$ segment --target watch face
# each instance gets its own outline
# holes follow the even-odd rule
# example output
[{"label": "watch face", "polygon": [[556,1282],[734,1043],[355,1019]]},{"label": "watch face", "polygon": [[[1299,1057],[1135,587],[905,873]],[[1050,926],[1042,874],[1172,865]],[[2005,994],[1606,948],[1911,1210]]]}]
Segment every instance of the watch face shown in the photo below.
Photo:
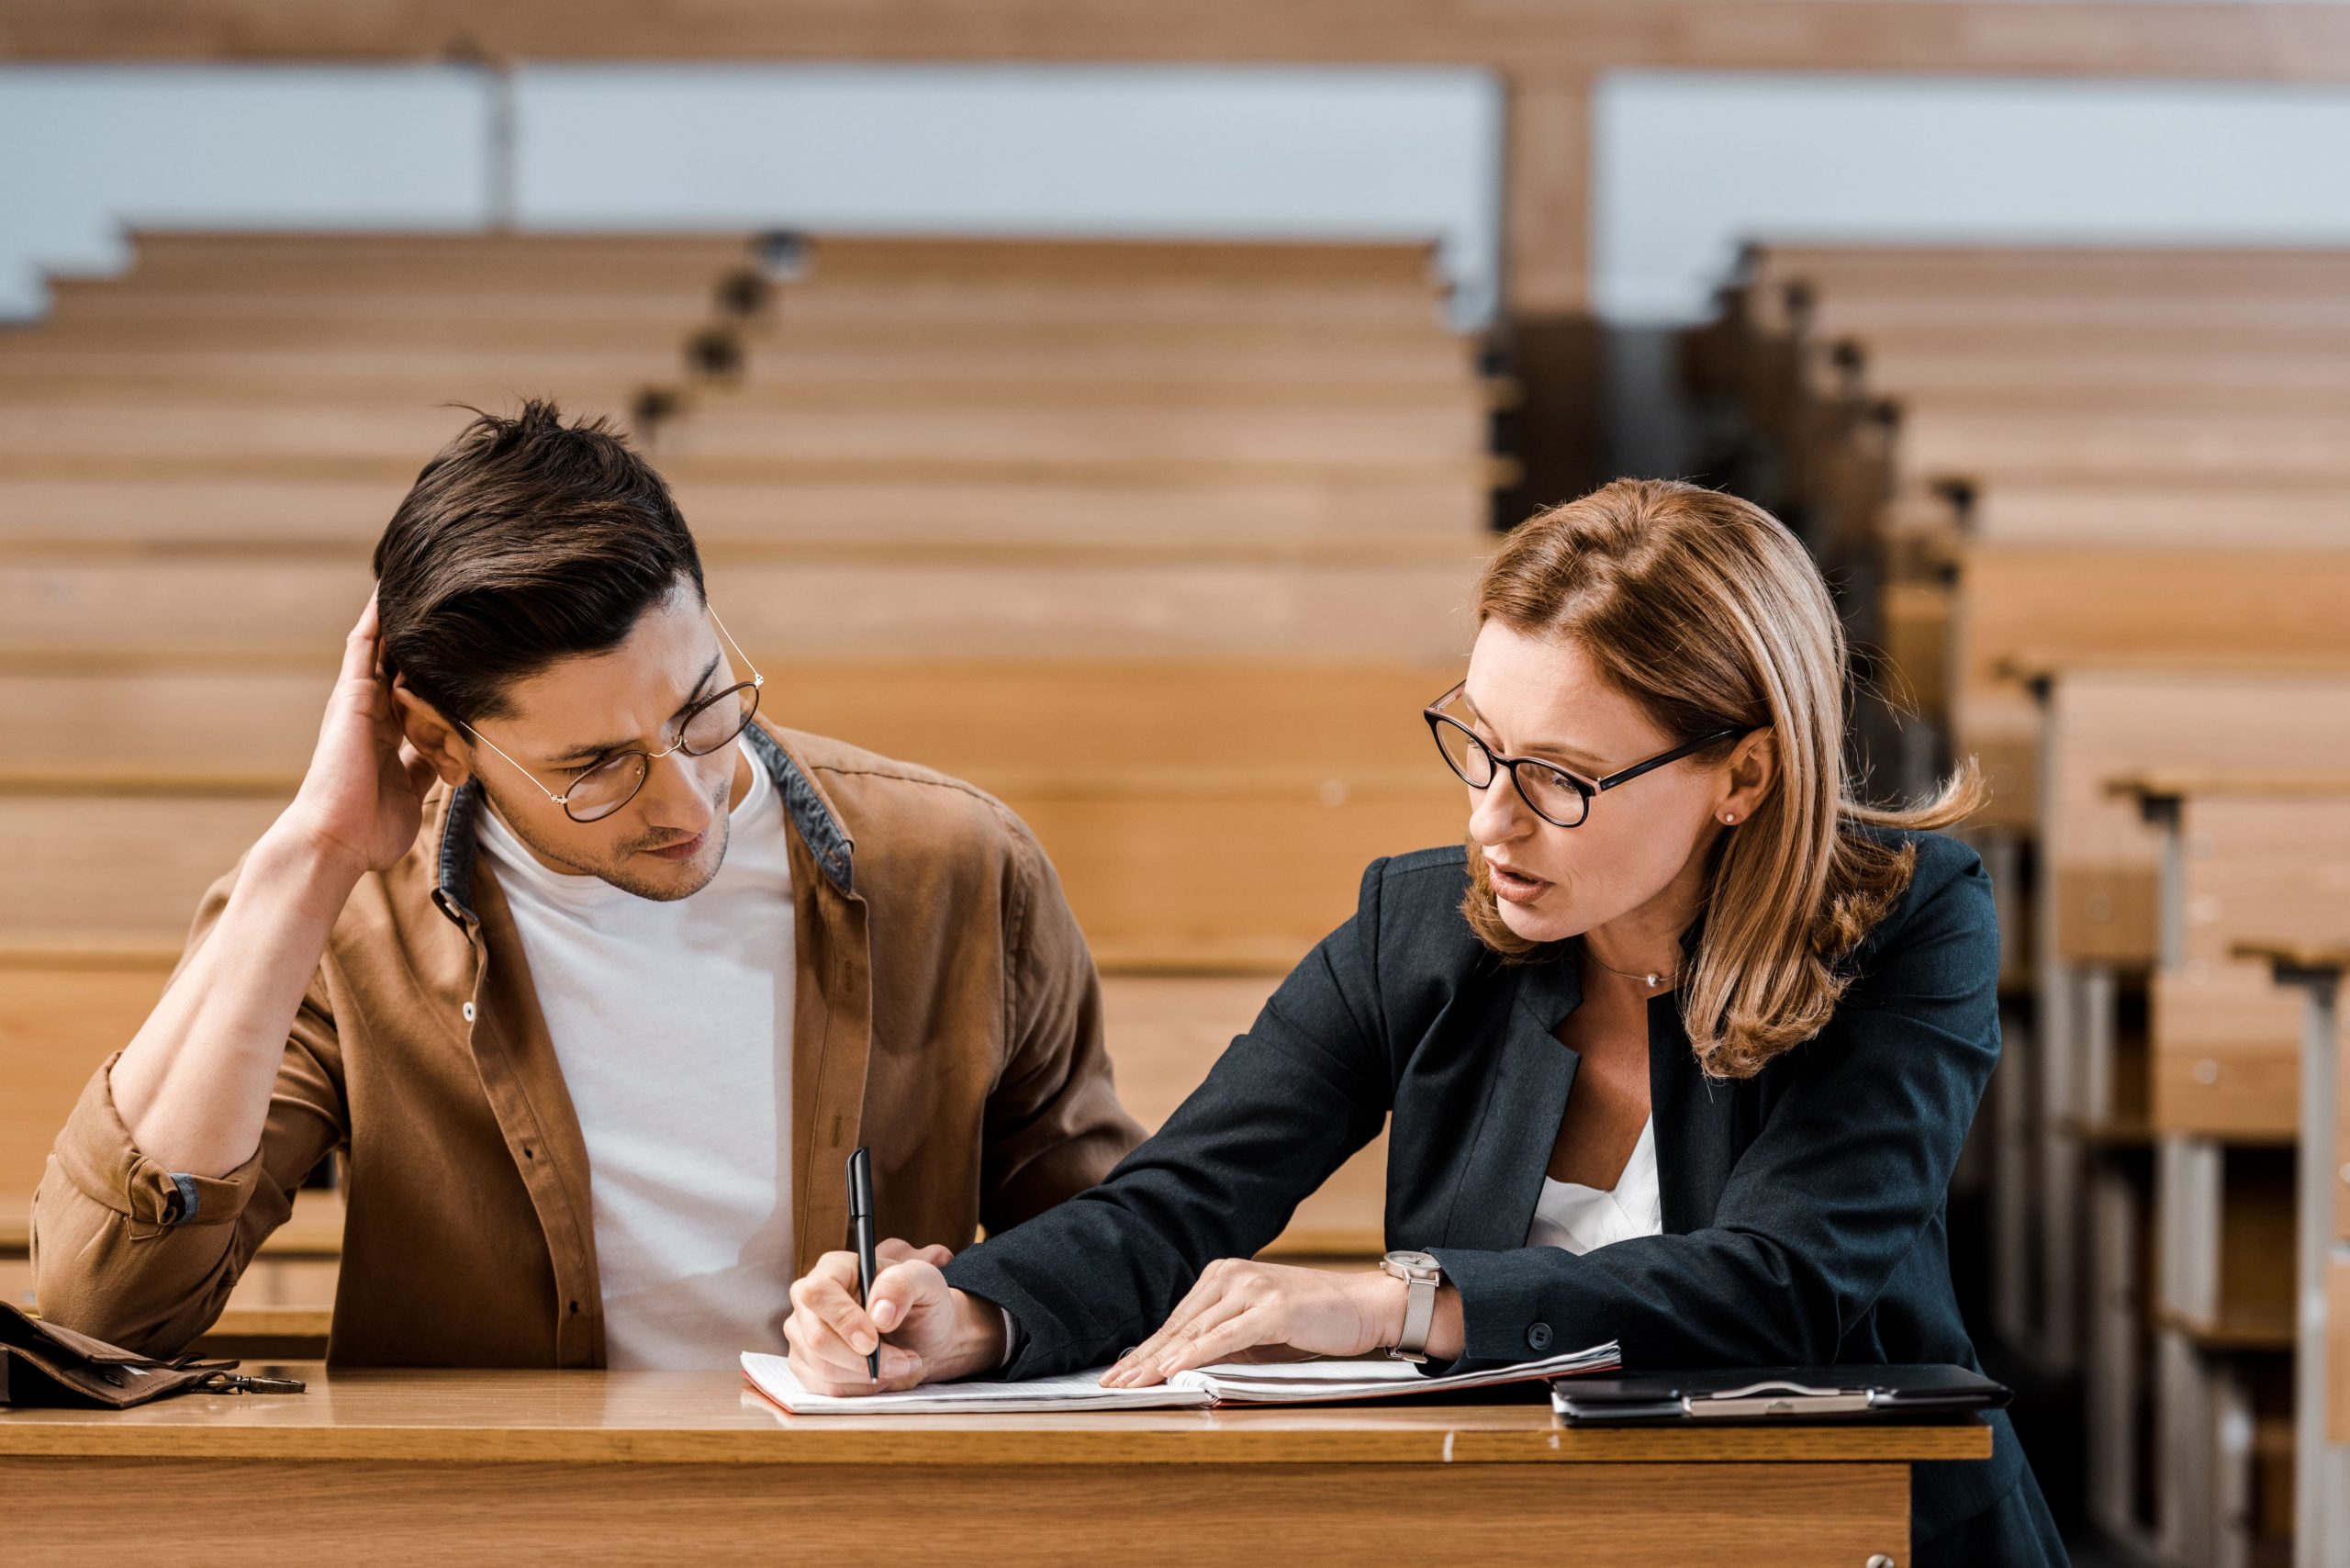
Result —
[{"label": "watch face", "polygon": [[1393,1270],[1434,1273],[1441,1269],[1438,1260],[1425,1251],[1399,1250],[1388,1253],[1384,1260]]}]

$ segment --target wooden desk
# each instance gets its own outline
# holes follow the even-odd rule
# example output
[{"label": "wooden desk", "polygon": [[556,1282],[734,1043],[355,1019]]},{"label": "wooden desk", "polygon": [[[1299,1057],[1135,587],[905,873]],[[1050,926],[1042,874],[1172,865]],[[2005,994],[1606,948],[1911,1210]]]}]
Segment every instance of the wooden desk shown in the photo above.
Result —
[{"label": "wooden desk", "polygon": [[141,1555],[181,1562],[245,1562],[263,1542],[272,1557],[362,1562],[666,1560],[856,1562],[899,1549],[960,1563],[1362,1562],[1400,1548],[1415,1558],[1487,1562],[1824,1564],[1907,1563],[1910,1462],[1990,1456],[1987,1426],[1689,1430],[1566,1429],[1542,1406],[1131,1413],[1015,1417],[789,1417],[727,1373],[338,1371],[302,1366],[311,1392],[300,1396],[189,1396],[128,1412],[0,1410],[0,1513],[34,1562],[108,1560],[135,1541]]}]

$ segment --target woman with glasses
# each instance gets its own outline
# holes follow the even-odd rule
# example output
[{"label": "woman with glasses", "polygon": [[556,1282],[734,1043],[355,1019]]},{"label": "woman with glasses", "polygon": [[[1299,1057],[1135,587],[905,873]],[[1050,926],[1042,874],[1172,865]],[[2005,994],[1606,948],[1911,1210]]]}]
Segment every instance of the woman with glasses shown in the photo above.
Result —
[{"label": "woman with glasses", "polygon": [[[794,1368],[812,1387],[863,1392],[865,1349],[886,1335],[885,1385],[972,1373],[1026,1378],[1113,1362],[1103,1382],[1136,1387],[1219,1360],[1391,1352],[1439,1372],[1497,1365],[1615,1339],[1631,1369],[1977,1362],[1953,1295],[1943,1216],[1948,1182],[1998,1055],[1998,935],[1989,884],[1974,852],[1933,831],[1962,819],[1981,792],[1970,769],[1907,811],[1859,804],[1845,766],[1846,644],[1818,571],[1783,525],[1748,502],[1682,484],[1624,481],[1530,520],[1507,537],[1483,578],[1466,676],[1425,712],[1442,762],[1463,782],[1467,845],[1382,859],[1365,873],[1358,913],[1306,958],[1180,1110],[1100,1186],[937,1267],[916,1260],[884,1271],[867,1314],[856,1305],[854,1261],[834,1255],[795,1286]],[[1992,1461],[1917,1467],[1913,1495],[1916,1562],[2061,1562],[2064,1554],[2009,1426],[1998,1416]],[[1388,1125],[1385,1264],[1347,1273],[1252,1261],[1300,1202]]]}]

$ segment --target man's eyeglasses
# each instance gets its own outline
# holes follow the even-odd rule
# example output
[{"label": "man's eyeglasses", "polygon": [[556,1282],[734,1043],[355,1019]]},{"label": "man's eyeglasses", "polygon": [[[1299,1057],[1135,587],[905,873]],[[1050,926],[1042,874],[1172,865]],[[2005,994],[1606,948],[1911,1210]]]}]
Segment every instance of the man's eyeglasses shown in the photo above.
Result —
[{"label": "man's eyeglasses", "polygon": [[612,815],[632,800],[649,776],[653,763],[676,752],[698,757],[712,754],[737,740],[755,714],[764,680],[723,626],[713,609],[708,612],[753,679],[733,685],[695,704],[677,719],[677,741],[663,751],[625,750],[604,756],[576,777],[565,792],[558,795],[504,751],[467,724],[458,726],[517,768],[576,823],[590,823]]},{"label": "man's eyeglasses", "polygon": [[1745,726],[1727,726],[1600,778],[1587,778],[1558,765],[1535,758],[1499,756],[1469,726],[1475,712],[1464,699],[1465,680],[1429,705],[1423,712],[1447,764],[1464,782],[1480,790],[1489,786],[1501,769],[1508,771],[1518,793],[1531,810],[1544,821],[1565,829],[1579,826],[1587,817],[1595,795],[1747,732]]}]

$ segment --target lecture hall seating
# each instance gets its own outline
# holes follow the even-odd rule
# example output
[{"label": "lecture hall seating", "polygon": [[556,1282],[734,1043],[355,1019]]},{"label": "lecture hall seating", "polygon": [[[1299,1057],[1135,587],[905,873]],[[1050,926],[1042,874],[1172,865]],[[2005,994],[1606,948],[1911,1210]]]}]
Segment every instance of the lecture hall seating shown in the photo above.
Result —
[{"label": "lecture hall seating", "polygon": [[[32,739],[0,769],[0,847],[26,868],[0,902],[0,960],[12,969],[0,1046],[17,1095],[0,1137],[0,1193],[25,1192],[80,1080],[152,1004],[197,892],[276,811],[299,778],[338,643],[366,588],[366,550],[423,455],[469,418],[453,398],[500,408],[533,392],[614,416],[652,450],[704,542],[712,598],[767,676],[770,716],[957,772],[1002,795],[1039,831],[1104,967],[1113,1050],[1130,1104],[1149,1123],[1169,1112],[1291,963],[1350,909],[1360,868],[1377,853],[1457,837],[1461,805],[1416,720],[1467,644],[1463,608],[1487,539],[1486,386],[1471,343],[1447,324],[1425,247],[472,236],[153,234],[123,277],[65,283],[56,317],[0,349],[0,713]],[[331,1287],[332,1195],[311,1193],[290,1236],[247,1277],[225,1326],[256,1345],[314,1324]],[[1360,1259],[1380,1247],[1380,1149],[1370,1150],[1303,1210],[1280,1246],[1290,1255]]]},{"label": "lecture hall seating", "polygon": [[[2350,640],[2338,609],[2350,584],[2350,400],[2340,367],[2350,328],[2350,252],[1759,245],[1749,252],[1720,323],[1692,345],[1692,373],[1791,452],[1788,480],[1825,558],[1862,586],[1852,613],[1940,734],[1924,760],[1978,756],[1995,792],[1977,831],[2000,893],[2008,946],[2008,1054],[1990,1103],[1995,1316],[2013,1347],[2084,1375],[2091,1512],[2107,1531],[2172,1563],[2254,1562],[2290,1549],[2296,1525],[2291,1250],[2298,1075],[2292,1007],[2231,944],[2338,939],[2350,843],[2341,813],[2350,772]],[[2350,1398],[2338,1364],[2316,1386]]]}]

